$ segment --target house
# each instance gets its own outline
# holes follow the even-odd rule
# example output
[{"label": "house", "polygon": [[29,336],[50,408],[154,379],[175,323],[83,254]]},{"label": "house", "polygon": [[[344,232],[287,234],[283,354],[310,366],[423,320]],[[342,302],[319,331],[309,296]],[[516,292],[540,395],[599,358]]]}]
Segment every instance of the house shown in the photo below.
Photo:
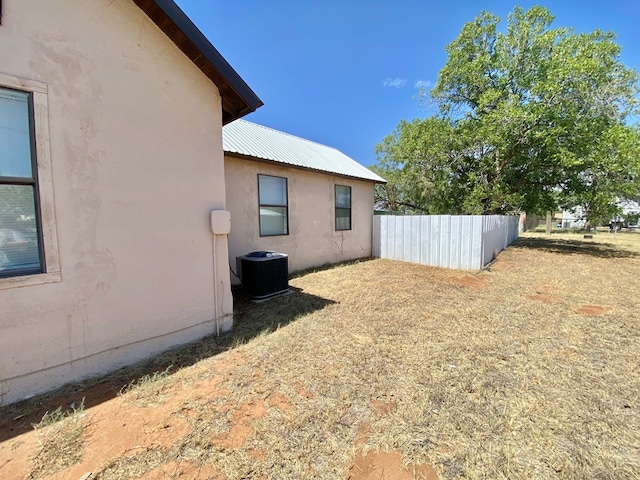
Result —
[{"label": "house", "polygon": [[640,196],[634,198],[619,200],[618,205],[621,210],[621,215],[624,220],[625,227],[626,226],[632,225],[632,228],[638,228],[638,221],[640,217]]},{"label": "house", "polygon": [[[235,266],[234,258],[255,251],[269,250],[288,254],[290,272],[321,265],[370,256],[372,251],[372,224],[375,184],[385,180],[336,149],[243,120],[239,120],[223,127],[225,178],[227,189],[227,208],[231,213],[231,231],[229,235],[229,249],[231,265]],[[238,283],[237,273],[233,271],[232,282]]]},{"label": "house", "polygon": [[221,126],[257,109],[262,102],[172,0],[121,0],[99,1],[59,0],[3,0],[0,13],[0,404],[9,403],[81,378],[106,372],[175,346],[232,327],[232,302],[228,264],[226,196]]},{"label": "house", "polygon": [[556,227],[567,229],[576,228],[584,228],[586,223],[586,216],[581,206],[577,206],[571,210],[564,210],[560,213],[556,213],[554,216],[554,220]]},{"label": "house", "polygon": [[[620,212],[608,221],[613,224],[617,224],[620,226],[626,226],[630,224],[635,224],[640,213],[640,198],[631,198],[627,199],[618,199],[615,203]],[[584,228],[587,219],[587,215],[582,206],[578,205],[570,209],[561,211],[561,219],[557,224],[563,228]]]}]

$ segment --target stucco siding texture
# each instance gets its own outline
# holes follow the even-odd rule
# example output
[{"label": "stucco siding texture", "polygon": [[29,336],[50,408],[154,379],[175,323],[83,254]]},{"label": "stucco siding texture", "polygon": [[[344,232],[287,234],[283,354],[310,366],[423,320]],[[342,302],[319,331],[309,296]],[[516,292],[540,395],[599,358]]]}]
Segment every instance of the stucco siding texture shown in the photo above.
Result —
[{"label": "stucco siding texture", "polygon": [[316,170],[323,172],[378,182],[386,182],[382,178],[335,148],[324,145],[244,120],[238,120],[225,126],[223,130],[223,144],[225,152],[235,153],[288,165]]},{"label": "stucco siding texture", "polygon": [[5,289],[0,278],[0,403],[8,403],[83,377],[107,371],[216,331],[213,319],[227,317],[232,311],[226,237],[217,235],[215,249],[209,223],[209,210],[226,207],[221,124],[221,101],[217,89],[131,0],[100,2],[80,0],[4,0],[0,38],[0,73],[42,82],[47,85],[53,191],[62,281]]},{"label": "stucco siding texture", "polygon": [[[235,271],[235,258],[253,251],[270,250],[288,254],[289,271],[293,272],[311,267],[371,256],[372,223],[374,196],[374,183],[360,180],[284,166],[271,162],[255,161],[225,156],[225,173],[227,188],[227,207],[231,214],[231,232],[229,236],[229,253],[231,264]],[[258,174],[287,177],[288,197],[289,234],[261,237],[259,227]],[[352,230],[335,231],[335,185],[351,186],[352,200]],[[233,283],[239,283],[239,279],[232,276]]]}]

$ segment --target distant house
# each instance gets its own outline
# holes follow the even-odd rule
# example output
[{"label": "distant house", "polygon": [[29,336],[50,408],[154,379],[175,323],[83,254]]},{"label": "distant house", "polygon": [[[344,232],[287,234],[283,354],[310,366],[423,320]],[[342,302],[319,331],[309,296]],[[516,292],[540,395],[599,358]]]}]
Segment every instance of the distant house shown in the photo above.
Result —
[{"label": "distant house", "polygon": [[[632,199],[623,199],[616,202],[617,207],[620,209],[620,214],[610,220],[611,222],[626,226],[629,222],[630,219],[635,220],[640,213],[640,198],[636,198]],[[571,209],[562,211],[561,218],[557,224],[563,228],[584,228],[587,218],[582,206],[577,206]]]},{"label": "distant house", "polygon": [[622,215],[626,220],[628,216],[629,217],[636,216],[640,215],[640,197],[635,197],[637,198],[631,199],[621,200],[618,205],[621,209]]},{"label": "distant house", "polygon": [[315,266],[370,256],[372,249],[372,221],[374,201],[374,185],[385,180],[336,149],[243,120],[239,120],[223,127],[223,138],[228,209],[231,213],[231,232],[229,236],[230,265],[235,265],[234,258],[253,251],[270,250],[288,254],[290,272]]},{"label": "distant house", "polygon": [[0,45],[0,403],[8,403],[86,376],[105,372],[182,343],[231,328],[232,310],[225,214],[210,214],[226,208],[222,126],[256,109],[262,102],[172,0],[121,0],[99,1],[5,0],[1,2]]},{"label": "distant house", "polygon": [[586,221],[586,217],[581,206],[577,206],[570,210],[562,210],[562,212],[558,214],[555,214],[554,220],[556,221],[556,227],[567,229],[576,228],[584,228]]}]

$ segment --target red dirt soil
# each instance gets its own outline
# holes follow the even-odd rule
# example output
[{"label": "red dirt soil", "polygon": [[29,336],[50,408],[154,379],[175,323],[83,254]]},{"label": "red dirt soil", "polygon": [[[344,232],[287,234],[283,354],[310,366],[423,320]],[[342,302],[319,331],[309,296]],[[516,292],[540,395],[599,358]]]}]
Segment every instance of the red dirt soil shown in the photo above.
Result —
[{"label": "red dirt soil", "polygon": [[253,433],[252,422],[263,417],[267,412],[263,401],[254,404],[250,403],[243,404],[237,409],[233,415],[233,423],[227,433],[219,435],[215,440],[220,445],[226,448],[231,449],[242,447],[247,440]]},{"label": "red dirt soil", "polygon": [[453,277],[451,280],[452,283],[456,285],[472,288],[478,290],[484,289],[486,287],[487,281],[486,277],[463,276],[464,277]]},{"label": "red dirt soil", "polygon": [[[354,463],[349,472],[348,480],[438,480],[438,476],[431,466],[424,464],[419,465],[409,464],[404,468],[403,463],[403,455],[397,451],[386,452],[372,449],[365,454],[360,450],[354,459]],[[397,401],[393,398],[387,401],[374,399],[371,404],[378,418],[397,409]],[[356,446],[365,444],[371,432],[370,424],[361,423],[358,428],[358,433],[356,439]]]},{"label": "red dirt soil", "polygon": [[191,480],[227,480],[226,476],[218,472],[211,465],[197,465],[187,462],[170,462],[160,466],[141,477],[141,480],[164,480],[168,479]]},{"label": "red dirt soil", "polygon": [[489,266],[489,270],[493,271],[497,271],[512,270],[518,267],[517,263],[505,261],[500,259],[499,259]]},{"label": "red dirt soil", "polygon": [[587,316],[595,316],[602,315],[609,312],[613,310],[613,307],[604,305],[581,305],[576,309],[576,313],[578,313]]},{"label": "red dirt soil", "polygon": [[417,465],[413,464],[409,464],[406,468],[403,465],[403,457],[399,452],[395,451],[386,452],[380,451],[369,451],[366,455],[359,454],[356,458],[354,464],[350,471],[349,480],[438,480],[438,477],[433,468],[426,464]]},{"label": "red dirt soil", "polygon": [[[210,379],[185,388],[179,383],[171,387],[167,400],[161,407],[140,407],[130,403],[122,396],[114,396],[114,392],[101,385],[83,390],[78,396],[87,398],[87,405],[96,405],[100,408],[85,408],[84,413],[87,418],[84,436],[84,454],[81,462],[46,478],[51,479],[79,479],[90,472],[97,473],[112,459],[142,452],[148,449],[167,449],[192,430],[186,418],[189,412],[181,409],[187,394],[190,399],[205,398],[209,399],[227,394],[219,386],[228,370],[241,361],[236,354],[216,361],[215,370],[218,374]],[[16,479],[27,478],[32,467],[31,460],[39,450],[38,438],[33,428],[15,437],[10,430],[10,421],[3,419],[0,429],[1,438],[8,439],[0,445],[0,479]],[[220,441],[229,445],[242,444],[253,432],[251,422],[264,414],[264,404],[258,405],[242,405],[235,410],[233,417],[236,423]],[[165,464],[146,474],[145,479],[168,478],[162,473],[175,467],[176,479],[213,478],[217,480],[225,478],[208,467],[195,466],[184,462],[178,465]],[[51,405],[68,405],[71,398],[78,403],[77,394],[70,396],[51,400]],[[194,377],[198,374],[198,366],[190,370]],[[185,416],[173,415],[180,410]],[[206,470],[206,475],[200,475]]]},{"label": "red dirt soil", "polygon": [[546,304],[559,304],[564,303],[562,300],[552,295],[545,293],[540,293],[540,292],[533,295],[526,296],[528,298],[535,301],[539,301]]},{"label": "red dirt soil", "polygon": [[[219,387],[223,379],[236,366],[245,360],[235,355],[230,355],[219,360],[207,370],[215,372],[214,376],[198,383],[185,386],[178,382],[161,394],[167,399],[161,406],[137,406],[124,396],[114,396],[113,388],[98,385],[64,398],[52,399],[53,404],[66,405],[79,400],[75,396],[86,397],[88,405],[99,405],[99,408],[85,407],[86,422],[82,462],[45,478],[59,480],[87,478],[102,470],[111,459],[139,454],[152,449],[167,450],[178,440],[191,433],[190,410],[184,404],[187,394],[191,400],[221,398],[229,393]],[[438,480],[438,476],[429,465],[403,465],[403,457],[400,452],[369,451],[357,455],[349,472],[349,478],[353,480]],[[295,406],[281,393],[274,392],[261,401],[220,407],[229,410],[232,422],[228,432],[214,435],[213,441],[225,449],[241,448],[254,432],[253,423],[265,415],[269,407],[283,410],[296,410]],[[3,419],[0,425],[5,440],[0,445],[0,479],[27,478],[33,466],[32,460],[39,450],[37,433],[32,428],[21,433],[11,431],[11,425],[23,420]],[[226,476],[212,465],[202,465],[185,461],[179,462],[169,461],[145,473],[141,478],[147,480],[174,478],[184,480],[227,480]],[[379,417],[398,408],[395,399],[374,399],[372,406]],[[369,435],[369,425],[363,424],[359,430],[357,444],[361,445]],[[265,458],[267,452],[262,450],[250,450],[246,453],[257,460]],[[190,371],[192,377],[196,377],[200,369],[196,367]],[[300,394],[312,395],[299,387]]]}]

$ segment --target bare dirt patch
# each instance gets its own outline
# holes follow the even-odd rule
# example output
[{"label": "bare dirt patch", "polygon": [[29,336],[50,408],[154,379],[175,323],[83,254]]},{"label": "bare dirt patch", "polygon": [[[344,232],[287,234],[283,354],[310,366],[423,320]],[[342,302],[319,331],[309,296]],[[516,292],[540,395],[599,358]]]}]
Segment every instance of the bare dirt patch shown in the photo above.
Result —
[{"label": "bare dirt patch", "polygon": [[498,271],[511,270],[519,267],[516,263],[506,261],[499,257],[494,261],[494,262],[490,264],[488,268],[492,271]]},{"label": "bare dirt patch", "polygon": [[580,305],[576,310],[577,313],[587,316],[598,316],[609,312],[614,309],[612,306],[600,305]]},{"label": "bare dirt patch", "polygon": [[200,465],[189,462],[177,462],[173,462],[165,463],[150,471],[140,478],[143,480],[165,480],[169,479],[190,480],[226,480],[228,477],[217,471],[212,465]]},{"label": "bare dirt patch", "polygon": [[456,285],[472,288],[477,290],[481,290],[485,288],[487,284],[487,278],[478,276],[464,276],[460,277],[453,277],[451,280],[452,283]]},{"label": "bare dirt patch", "polygon": [[[640,410],[637,397],[640,323],[635,320],[640,309],[640,235],[597,235],[587,243],[578,236],[527,236],[502,253],[492,267],[475,274],[382,260],[359,262],[302,275],[290,280],[296,293],[257,305],[236,296],[236,324],[233,334],[204,341],[90,385],[75,386],[58,397],[45,397],[0,409],[0,479],[29,478],[46,471],[34,461],[40,445],[32,423],[38,423],[46,411],[67,410],[86,396],[80,458],[43,478],[76,480],[91,472],[94,479],[157,478],[269,479],[434,478],[428,466],[441,478],[639,478]],[[577,312],[581,306],[606,307],[592,315]]]},{"label": "bare dirt patch", "polygon": [[253,433],[253,422],[258,419],[263,417],[266,413],[264,401],[254,403],[245,403],[235,410],[231,426],[228,432],[219,435],[216,440],[222,446],[226,448],[236,449],[242,447]]},{"label": "bare dirt patch", "polygon": [[552,305],[560,304],[565,303],[561,299],[552,295],[545,293],[537,293],[533,295],[528,295],[527,298],[547,304]]},{"label": "bare dirt patch", "polygon": [[376,399],[372,400],[372,405],[374,410],[378,416],[382,416],[394,412],[397,408],[397,401],[393,398],[386,400]]},{"label": "bare dirt patch", "polygon": [[270,405],[282,410],[294,410],[295,406],[290,403],[285,396],[277,392],[269,396],[269,401]]},{"label": "bare dirt patch", "polygon": [[404,465],[402,456],[399,452],[395,451],[386,452],[382,451],[370,451],[365,454],[359,454],[356,458],[353,466],[350,471],[349,480],[438,480],[438,477],[433,468],[425,464],[420,465],[410,464]]}]

